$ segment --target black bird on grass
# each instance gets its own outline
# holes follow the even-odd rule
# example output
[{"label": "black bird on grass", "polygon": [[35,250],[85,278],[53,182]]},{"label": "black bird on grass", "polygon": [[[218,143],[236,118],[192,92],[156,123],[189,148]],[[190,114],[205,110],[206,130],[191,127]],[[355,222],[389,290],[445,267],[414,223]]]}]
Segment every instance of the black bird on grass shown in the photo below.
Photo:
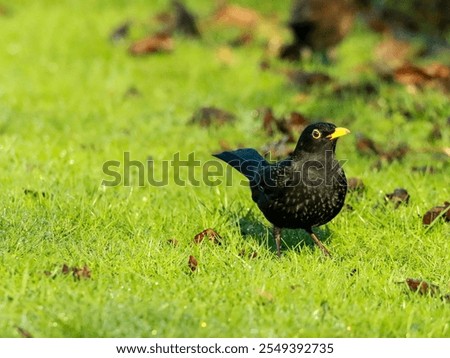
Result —
[{"label": "black bird on grass", "polygon": [[280,54],[281,58],[293,60],[298,60],[300,56],[300,51],[305,47],[317,52],[321,53],[324,61],[328,62],[327,50],[333,47],[341,41],[347,34],[351,30],[356,12],[355,0],[292,0],[291,17],[288,24],[294,36],[294,40],[292,44],[283,47]]},{"label": "black bird on grass", "polygon": [[248,148],[223,152],[214,156],[224,161],[236,169],[248,178],[253,199],[269,222],[273,223],[273,231],[277,249],[277,255],[280,256],[281,238],[281,228],[304,229],[319,247],[326,256],[331,256],[329,252],[313,232],[312,228],[326,224],[338,214],[343,206],[347,190],[347,182],[343,169],[335,158],[336,139],[351,132],[347,129],[338,127],[330,123],[315,123],[306,127],[300,137],[293,153],[286,159],[273,164],[268,163],[255,149]]}]

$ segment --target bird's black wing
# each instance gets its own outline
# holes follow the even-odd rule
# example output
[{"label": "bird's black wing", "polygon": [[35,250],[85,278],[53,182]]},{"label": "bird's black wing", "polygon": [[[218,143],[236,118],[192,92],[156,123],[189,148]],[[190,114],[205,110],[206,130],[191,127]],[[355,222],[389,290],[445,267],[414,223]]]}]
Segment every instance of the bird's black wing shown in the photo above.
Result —
[{"label": "bird's black wing", "polygon": [[258,205],[264,212],[264,208],[275,200],[280,197],[280,194],[289,186],[292,179],[292,170],[291,160],[288,159],[272,165],[269,164],[261,169],[259,180],[256,184],[252,186],[252,198]]}]

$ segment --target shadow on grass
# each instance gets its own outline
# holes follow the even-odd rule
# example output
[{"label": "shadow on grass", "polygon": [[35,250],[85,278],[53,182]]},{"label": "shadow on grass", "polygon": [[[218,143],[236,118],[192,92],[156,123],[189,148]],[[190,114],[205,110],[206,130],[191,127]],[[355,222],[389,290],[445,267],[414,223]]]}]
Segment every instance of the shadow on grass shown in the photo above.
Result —
[{"label": "shadow on grass", "polygon": [[[276,253],[276,246],[272,231],[272,225],[266,225],[250,211],[246,216],[239,219],[239,225],[242,236],[252,236],[259,244],[269,246],[272,252]],[[301,229],[282,229],[282,244],[281,251],[293,250],[300,252],[303,248],[308,247],[313,250],[318,249],[308,233]],[[316,228],[313,230],[325,246],[330,240],[331,234],[330,229],[326,228]]]}]

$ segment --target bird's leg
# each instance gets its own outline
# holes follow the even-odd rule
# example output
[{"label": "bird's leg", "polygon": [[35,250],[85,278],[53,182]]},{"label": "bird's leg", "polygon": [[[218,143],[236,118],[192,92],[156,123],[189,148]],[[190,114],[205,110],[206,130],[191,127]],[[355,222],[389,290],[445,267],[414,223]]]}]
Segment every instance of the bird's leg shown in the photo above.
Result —
[{"label": "bird's leg", "polygon": [[273,229],[273,235],[275,239],[277,250],[277,256],[280,257],[281,255],[281,228],[274,226]]},{"label": "bird's leg", "polygon": [[312,230],[309,230],[308,232],[315,243],[316,244],[317,244],[325,256],[332,258],[330,253],[327,249],[317,237]]}]

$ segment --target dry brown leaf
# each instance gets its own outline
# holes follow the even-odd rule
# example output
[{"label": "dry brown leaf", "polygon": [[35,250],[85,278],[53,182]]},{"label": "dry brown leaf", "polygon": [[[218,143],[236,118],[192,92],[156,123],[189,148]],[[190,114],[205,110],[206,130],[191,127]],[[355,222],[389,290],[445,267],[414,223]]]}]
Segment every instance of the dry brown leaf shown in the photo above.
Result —
[{"label": "dry brown leaf", "polygon": [[161,34],[156,34],[150,37],[145,38],[136,42],[129,47],[129,53],[136,56],[149,54],[159,52],[168,52],[172,51],[174,46],[172,37],[170,35],[163,33],[159,33]]},{"label": "dry brown leaf", "polygon": [[437,63],[421,68],[410,64],[406,64],[398,68],[394,72],[394,79],[399,83],[416,88],[422,88],[426,86],[448,92],[450,91],[450,67]]},{"label": "dry brown leaf", "polygon": [[385,151],[379,154],[380,155],[380,159],[390,163],[397,160],[402,160],[404,157],[409,151],[409,147],[405,144],[400,144],[396,147],[388,151]]},{"label": "dry brown leaf", "polygon": [[394,79],[398,82],[405,85],[422,86],[432,79],[433,77],[427,73],[419,67],[410,64],[406,64],[394,70]]},{"label": "dry brown leaf", "polygon": [[450,222],[450,202],[445,202],[444,205],[437,206],[432,208],[424,214],[422,221],[424,225],[429,225],[433,222],[440,216],[442,215],[442,217],[446,222]]},{"label": "dry brown leaf", "polygon": [[194,256],[190,255],[189,258],[188,262],[188,266],[193,272],[197,270],[198,265],[198,261],[197,260]]},{"label": "dry brown leaf", "polygon": [[68,274],[71,270],[67,264],[63,264],[61,271],[64,274]]},{"label": "dry brown leaf", "polygon": [[221,237],[217,232],[210,228],[208,228],[197,234],[194,238],[194,242],[197,244],[201,243],[204,239],[208,239],[212,242],[219,245],[221,244]]},{"label": "dry brown leaf", "polygon": [[405,281],[411,291],[416,292],[417,292],[421,295],[425,295],[429,294],[432,296],[434,296],[439,293],[439,288],[437,285],[431,284],[423,280],[419,279],[407,278]]},{"label": "dry brown leaf", "polygon": [[405,189],[401,188],[396,188],[393,193],[386,194],[385,197],[386,200],[391,202],[394,203],[395,208],[397,208],[403,203],[408,204],[410,197],[409,193]]},{"label": "dry brown leaf", "polygon": [[73,270],[73,274],[74,278],[79,279],[87,279],[91,278],[91,271],[87,265],[85,265],[81,268],[77,268],[75,267],[71,270]]},{"label": "dry brown leaf", "polygon": [[214,15],[215,21],[219,24],[229,26],[234,26],[244,28],[251,28],[257,25],[261,21],[262,17],[258,12],[253,9],[247,8],[241,6],[235,5],[224,5],[219,8]]},{"label": "dry brown leaf", "polygon": [[426,73],[434,78],[439,78],[448,80],[449,78],[450,80],[450,67],[440,63],[433,63],[423,68]]},{"label": "dry brown leaf", "polygon": [[61,271],[62,273],[66,275],[70,273],[72,273],[73,277],[76,279],[87,279],[91,278],[91,271],[87,265],[85,265],[81,268],[77,267],[70,267],[66,264],[63,264]]},{"label": "dry brown leaf", "polygon": [[275,117],[271,108],[266,108],[263,112],[262,119],[263,123],[262,123],[264,131],[270,136],[273,136],[276,130],[287,137],[287,142],[291,143],[295,143],[297,135],[311,122],[304,115],[300,113],[295,111],[290,113],[288,118],[277,118]]}]

